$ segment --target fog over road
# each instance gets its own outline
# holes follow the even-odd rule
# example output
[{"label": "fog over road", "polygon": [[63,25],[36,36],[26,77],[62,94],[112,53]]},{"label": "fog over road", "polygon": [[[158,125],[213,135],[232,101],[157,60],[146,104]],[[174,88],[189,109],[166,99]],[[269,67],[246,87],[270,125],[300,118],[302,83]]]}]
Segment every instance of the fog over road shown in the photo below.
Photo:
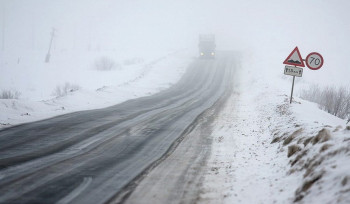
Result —
[{"label": "fog over road", "polygon": [[235,70],[235,63],[234,52],[218,52],[217,58],[213,60],[195,60],[189,67],[186,73],[178,83],[169,89],[152,96],[128,101],[108,108],[74,113],[61,116],[50,119],[9,128],[0,131],[0,203],[79,203],[90,204],[107,203],[114,200],[118,194],[130,186],[130,184],[148,169],[166,158],[166,153],[177,147],[178,143],[189,134],[198,121],[198,117],[205,117],[205,110],[219,108],[218,101],[222,100],[232,89],[232,82]]}]

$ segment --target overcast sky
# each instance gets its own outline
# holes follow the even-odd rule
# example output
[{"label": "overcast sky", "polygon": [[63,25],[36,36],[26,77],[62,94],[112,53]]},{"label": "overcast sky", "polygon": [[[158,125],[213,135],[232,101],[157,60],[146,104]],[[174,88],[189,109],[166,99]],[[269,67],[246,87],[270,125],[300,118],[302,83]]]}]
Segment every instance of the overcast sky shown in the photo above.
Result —
[{"label": "overcast sky", "polygon": [[[5,33],[6,47],[15,46],[26,48],[38,48],[45,47],[52,27],[57,28],[57,39],[60,44],[55,46],[67,49],[74,46],[78,48],[91,44],[108,48],[128,44],[143,44],[147,46],[154,45],[185,46],[197,39],[198,33],[215,33],[220,47],[234,47],[236,43],[249,45],[264,40],[268,41],[273,44],[283,41],[288,41],[292,44],[301,41],[307,41],[311,44],[319,44],[326,37],[345,37],[349,32],[349,16],[350,2],[345,0],[326,1],[312,0],[307,1],[297,0],[290,1],[272,0],[261,1],[237,0],[154,0],[57,0],[53,1],[43,0],[1,0],[1,12],[6,12],[0,16],[5,19]],[[348,46],[337,42],[338,40],[327,38],[333,46]]]},{"label": "overcast sky", "polygon": [[[274,51],[281,53],[281,57],[288,54],[295,46],[299,46],[303,55],[313,51],[319,51],[334,67],[347,66],[347,60],[349,52],[350,20],[350,1],[344,0],[263,0],[122,0],[1,0],[1,35],[4,40],[6,50],[24,49],[33,50],[47,49],[52,27],[56,29],[56,35],[54,43],[55,50],[85,50],[89,48],[93,49],[140,50],[147,52],[154,50],[168,48],[174,49],[196,47],[198,34],[203,33],[212,33],[216,35],[218,49],[251,50],[256,52],[260,49]],[[344,71],[350,73],[349,68]]]}]

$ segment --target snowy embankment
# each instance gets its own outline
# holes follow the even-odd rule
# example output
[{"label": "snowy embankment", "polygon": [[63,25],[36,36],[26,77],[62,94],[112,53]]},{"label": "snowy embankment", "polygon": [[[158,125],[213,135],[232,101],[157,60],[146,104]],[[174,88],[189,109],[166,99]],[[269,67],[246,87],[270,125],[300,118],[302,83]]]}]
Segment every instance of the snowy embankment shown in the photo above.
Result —
[{"label": "snowy embankment", "polygon": [[[200,203],[338,203],[350,203],[350,127],[346,125],[346,121],[329,114],[319,109],[316,104],[294,97],[293,103],[289,105],[289,97],[291,85],[290,78],[283,76],[283,65],[279,65],[282,69],[265,67],[263,60],[255,60],[251,59],[245,59],[237,78],[235,91],[216,120],[213,133],[214,141],[205,179],[200,198]],[[259,66],[252,61],[258,62],[263,65]],[[300,86],[298,78],[295,86]]]},{"label": "snowy embankment", "polygon": [[[167,88],[178,81],[186,69],[191,59],[187,51],[182,50],[177,52],[173,52],[169,54],[162,54],[158,53],[158,57],[149,55],[147,59],[131,57],[124,57],[122,61],[117,61],[112,58],[107,59],[114,64],[111,69],[101,70],[96,66],[104,66],[96,63],[102,58],[96,57],[96,53],[88,54],[83,54],[74,56],[63,53],[56,53],[48,64],[44,63],[42,57],[36,53],[32,53],[32,57],[14,57],[14,54],[8,53],[0,62],[1,75],[0,91],[9,90],[13,92],[20,92],[19,99],[0,99],[0,128],[43,119],[72,112],[91,109],[101,108],[114,105],[130,99],[151,95]],[[106,53],[98,53],[97,56],[105,56]],[[111,57],[115,53],[107,53]]]}]

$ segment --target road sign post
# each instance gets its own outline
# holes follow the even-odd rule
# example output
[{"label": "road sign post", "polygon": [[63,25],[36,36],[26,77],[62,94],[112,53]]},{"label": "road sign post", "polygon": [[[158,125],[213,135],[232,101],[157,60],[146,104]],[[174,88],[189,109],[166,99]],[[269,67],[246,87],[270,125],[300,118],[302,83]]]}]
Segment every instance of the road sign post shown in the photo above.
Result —
[{"label": "road sign post", "polygon": [[[304,62],[299,51],[298,47],[295,47],[294,49],[288,56],[283,63],[283,64],[292,65],[294,66],[285,66],[284,73],[285,75],[289,75],[293,76],[292,88],[291,90],[290,103],[292,103],[293,93],[294,89],[295,77],[302,77],[303,70],[301,67],[305,67]],[[300,67],[296,67],[296,66],[300,66]]]},{"label": "road sign post", "polygon": [[[308,55],[307,56],[305,60],[303,59],[302,58],[300,53],[298,47],[295,47],[294,49],[288,56],[283,63],[284,64],[288,64],[286,65],[284,70],[284,74],[287,75],[293,76],[292,88],[291,92],[290,103],[292,103],[293,93],[294,89],[295,77],[302,77],[303,72],[303,68],[300,67],[305,67],[304,62],[305,61],[308,68],[312,70],[316,70],[320,69],[323,65],[324,60],[322,56],[318,53],[317,52],[313,52]],[[294,65],[292,66],[287,66],[289,65]]]},{"label": "road sign post", "polygon": [[295,76],[293,76],[293,79],[291,92],[290,101],[290,105],[292,103],[293,93],[294,88]]},{"label": "road sign post", "polygon": [[302,77],[303,69],[295,66],[290,66],[286,65],[284,70],[284,74],[287,75],[293,76],[292,88],[291,92],[290,103],[292,103],[293,93],[294,89],[295,77]]}]

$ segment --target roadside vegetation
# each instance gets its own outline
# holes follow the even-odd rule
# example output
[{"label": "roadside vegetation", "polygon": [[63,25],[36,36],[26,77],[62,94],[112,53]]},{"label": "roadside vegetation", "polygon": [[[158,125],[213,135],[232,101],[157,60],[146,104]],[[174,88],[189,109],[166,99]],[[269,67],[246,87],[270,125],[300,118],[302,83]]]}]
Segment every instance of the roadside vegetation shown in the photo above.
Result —
[{"label": "roadside vegetation", "polygon": [[319,108],[331,114],[343,119],[350,119],[350,87],[344,87],[344,86],[337,88],[333,86],[328,86],[324,88],[321,88],[317,85],[313,85],[308,89],[302,91],[300,96],[302,99],[317,103],[319,106]]},{"label": "roadside vegetation", "polygon": [[[272,121],[271,130],[273,137],[271,143],[278,144],[278,151],[285,154],[289,161],[289,165],[288,175],[297,175],[303,180],[295,191],[293,199],[294,203],[319,203],[318,201],[323,200],[323,203],[349,203],[350,182],[348,182],[350,178],[349,170],[350,148],[350,126],[345,127],[319,123],[315,117],[315,123],[302,124],[289,108],[291,107],[286,96],[284,103],[276,106],[275,111],[277,114]],[[314,87],[304,94],[313,99],[320,99],[321,95],[332,94],[332,98],[321,98],[336,103],[338,98],[346,97],[342,93],[337,92],[345,89],[329,89],[322,90]],[[323,108],[328,108],[331,112],[337,105],[334,104]],[[318,110],[313,110],[308,113],[316,112]],[[329,105],[324,102],[324,106]]]},{"label": "roadside vegetation", "polygon": [[56,87],[53,93],[54,96],[61,97],[68,95],[68,93],[76,91],[80,89],[80,87],[79,86],[75,84],[71,84],[67,82],[63,85],[60,85]]},{"label": "roadside vegetation", "polygon": [[18,99],[21,94],[20,92],[13,90],[2,90],[0,93],[0,99]]},{"label": "roadside vegetation", "polygon": [[106,57],[102,57],[98,59],[95,62],[94,66],[96,70],[103,71],[110,71],[114,69],[120,69],[121,67],[121,65],[115,62],[112,58]]}]

